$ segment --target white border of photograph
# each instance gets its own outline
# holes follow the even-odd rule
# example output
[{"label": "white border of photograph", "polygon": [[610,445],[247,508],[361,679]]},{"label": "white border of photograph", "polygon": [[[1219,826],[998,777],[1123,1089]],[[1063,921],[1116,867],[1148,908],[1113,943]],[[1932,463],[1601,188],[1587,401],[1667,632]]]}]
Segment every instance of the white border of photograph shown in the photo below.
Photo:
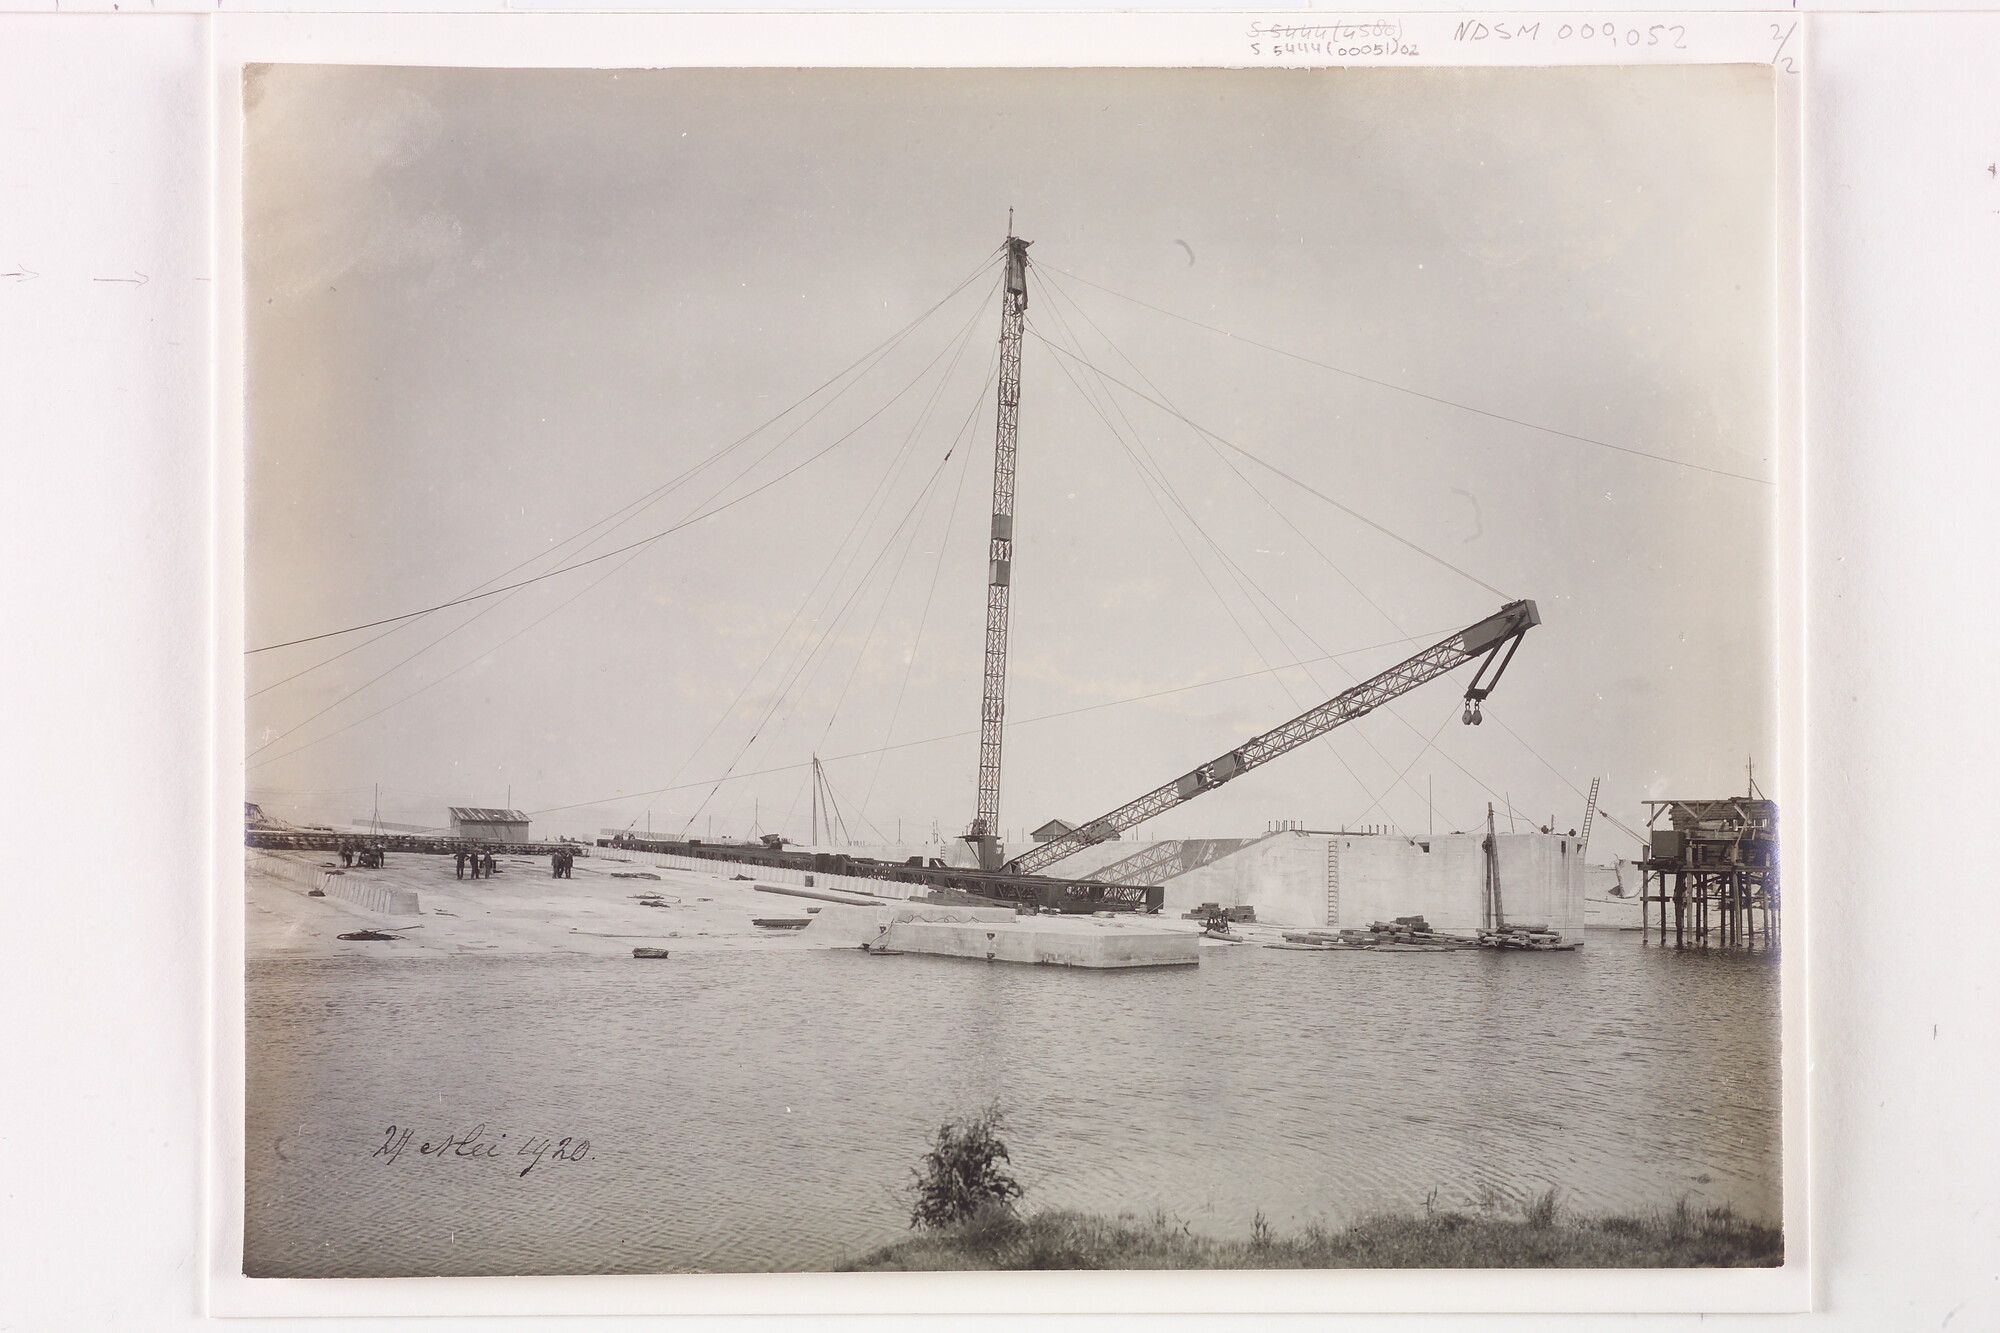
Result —
[{"label": "white border of photograph", "polygon": [[213,953],[206,1278],[209,1313],[224,1316],[1021,1312],[1789,1312],[1809,1309],[1806,980],[1810,893],[1788,898],[1783,976],[1784,1267],[1736,1270],[1393,1271],[686,1275],[540,1278],[250,1279],[243,1276],[244,941],[241,870],[244,343],[240,159],[242,66],[253,62],[511,67],[939,67],[1692,64],[1777,62],[1779,330],[1777,571],[1781,758],[1772,787],[1785,805],[1787,882],[1811,883],[1804,705],[1805,480],[1800,407],[1800,125],[1807,24],[1797,12],[1615,13],[1609,39],[1601,20],[1545,13],[1339,15],[1310,11],[1258,13],[499,15],[221,15],[214,19],[212,57],[217,427],[213,454],[214,778],[210,816]]}]

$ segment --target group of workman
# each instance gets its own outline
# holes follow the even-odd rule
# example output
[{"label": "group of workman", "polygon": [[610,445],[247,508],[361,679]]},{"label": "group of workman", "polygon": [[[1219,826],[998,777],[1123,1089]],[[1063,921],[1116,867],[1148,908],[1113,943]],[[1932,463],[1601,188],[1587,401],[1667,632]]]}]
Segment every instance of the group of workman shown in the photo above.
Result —
[{"label": "group of workman", "polygon": [[342,840],[337,847],[344,867],[354,867],[357,863],[363,868],[382,868],[385,863],[384,850],[378,846],[360,844],[350,840]]},{"label": "group of workman", "polygon": [[552,876],[559,878],[571,878],[574,861],[574,853],[567,848],[559,848],[551,852]]},{"label": "group of workman", "polygon": [[456,874],[457,879],[464,879],[469,865],[472,878],[490,878],[497,873],[495,858],[491,852],[469,851],[461,848],[455,852]]}]

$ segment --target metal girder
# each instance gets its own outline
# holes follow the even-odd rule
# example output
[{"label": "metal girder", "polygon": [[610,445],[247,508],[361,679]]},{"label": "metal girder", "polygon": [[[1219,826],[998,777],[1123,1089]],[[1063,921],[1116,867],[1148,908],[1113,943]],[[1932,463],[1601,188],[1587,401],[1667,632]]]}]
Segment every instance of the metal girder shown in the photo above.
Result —
[{"label": "metal girder", "polygon": [[1479,656],[1515,646],[1528,629],[1540,623],[1535,603],[1523,600],[1507,604],[1499,613],[1456,633],[1320,705],[1160,787],[1010,861],[1009,868],[1023,874],[1035,872],[1083,848],[1105,840],[1251,770],[1367,713]]},{"label": "metal girder", "polygon": [[1099,870],[1093,877],[1108,883],[1131,884],[1150,884],[1163,881],[1180,873],[1181,856],[1185,844],[1183,840],[1169,840],[1144,849]]}]

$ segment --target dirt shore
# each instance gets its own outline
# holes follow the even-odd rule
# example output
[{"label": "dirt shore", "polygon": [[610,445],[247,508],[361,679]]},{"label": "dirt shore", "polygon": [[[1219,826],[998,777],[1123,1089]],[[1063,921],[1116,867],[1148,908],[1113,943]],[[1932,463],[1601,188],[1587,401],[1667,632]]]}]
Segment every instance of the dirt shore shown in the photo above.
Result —
[{"label": "dirt shore", "polygon": [[[755,890],[752,881],[731,878],[733,870],[712,874],[667,870],[600,858],[579,857],[569,880],[551,877],[549,858],[500,855],[495,878],[456,879],[452,857],[392,852],[381,870],[346,869],[345,876],[416,891],[421,913],[412,917],[369,911],[332,897],[312,897],[306,885],[250,867],[246,874],[246,953],[248,957],[322,957],[486,953],[509,954],[572,953],[630,957],[634,947],[664,948],[672,952],[741,949],[782,951],[812,948],[794,932],[758,928],[754,918],[806,918],[818,902]],[[339,858],[316,853],[268,853],[313,868],[335,868]],[[338,936],[368,930],[398,937],[390,940],[342,940]]]}]

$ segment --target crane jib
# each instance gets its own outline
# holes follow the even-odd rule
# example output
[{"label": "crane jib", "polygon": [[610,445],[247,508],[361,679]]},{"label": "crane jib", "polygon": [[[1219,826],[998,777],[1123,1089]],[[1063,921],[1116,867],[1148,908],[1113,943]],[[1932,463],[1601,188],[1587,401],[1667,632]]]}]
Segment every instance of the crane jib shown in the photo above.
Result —
[{"label": "crane jib", "polygon": [[1500,612],[1456,633],[1299,716],[1202,765],[1167,784],[1009,862],[1009,868],[1026,874],[1105,840],[1310,741],[1485,653],[1486,657],[1467,692],[1467,722],[1478,721],[1478,702],[1488,696],[1527,630],[1541,623],[1536,604],[1531,599],[1508,603]]},{"label": "crane jib", "polygon": [[1541,623],[1537,606],[1531,599],[1510,603],[1494,615],[1461,632],[1461,651],[1468,657],[1483,653]]}]

